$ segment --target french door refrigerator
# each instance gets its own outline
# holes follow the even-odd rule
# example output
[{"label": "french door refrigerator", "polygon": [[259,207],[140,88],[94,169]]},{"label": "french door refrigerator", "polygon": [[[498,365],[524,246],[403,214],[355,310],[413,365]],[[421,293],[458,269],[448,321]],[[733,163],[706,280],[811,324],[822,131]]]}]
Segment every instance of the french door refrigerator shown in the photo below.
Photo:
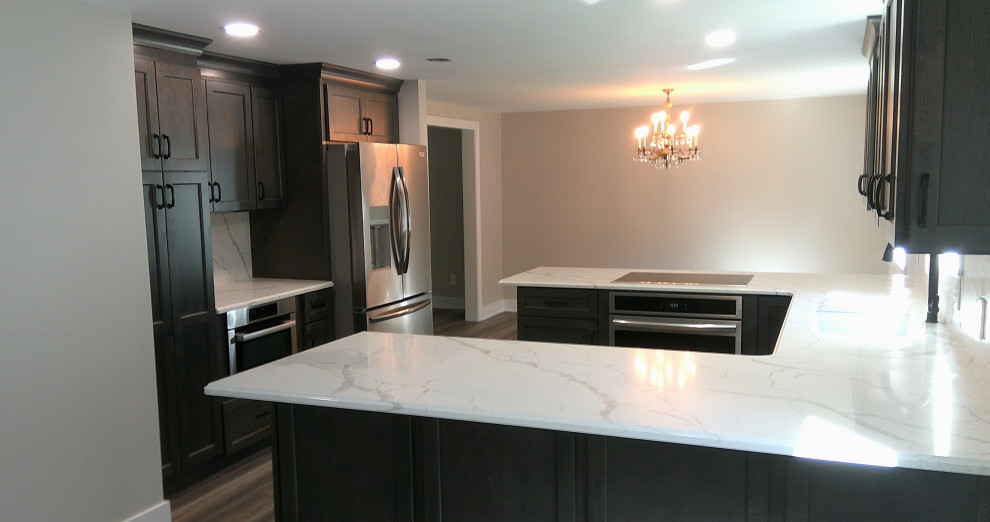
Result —
[{"label": "french door refrigerator", "polygon": [[426,147],[417,145],[370,143],[326,145],[325,156],[327,189],[330,195],[330,255],[335,292],[336,328],[339,336],[363,330],[399,333],[432,334],[432,309],[428,167]]}]

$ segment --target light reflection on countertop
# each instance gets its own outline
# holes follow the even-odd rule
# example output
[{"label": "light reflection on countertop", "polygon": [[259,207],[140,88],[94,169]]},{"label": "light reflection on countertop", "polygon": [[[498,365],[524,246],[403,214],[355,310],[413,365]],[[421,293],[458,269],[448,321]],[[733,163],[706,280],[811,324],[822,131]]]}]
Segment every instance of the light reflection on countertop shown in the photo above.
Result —
[{"label": "light reflection on countertop", "polygon": [[683,352],[648,349],[633,349],[635,356],[635,368],[636,374],[643,382],[659,390],[663,389],[665,385],[683,389],[688,381],[695,376],[696,369],[693,352]]}]

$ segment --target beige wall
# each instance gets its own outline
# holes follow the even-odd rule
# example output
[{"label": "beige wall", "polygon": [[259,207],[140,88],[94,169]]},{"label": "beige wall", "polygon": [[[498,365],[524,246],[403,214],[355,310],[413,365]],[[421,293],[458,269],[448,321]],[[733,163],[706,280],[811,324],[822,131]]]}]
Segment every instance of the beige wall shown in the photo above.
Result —
[{"label": "beige wall", "polygon": [[44,520],[103,521],[123,520],[144,512],[142,520],[168,520],[168,506],[162,501],[154,353],[138,142],[130,16],[126,13],[64,0],[4,0],[0,18],[0,207],[0,347],[0,521]]},{"label": "beige wall", "polygon": [[[489,111],[430,101],[427,105],[427,115],[479,122],[480,144],[480,234],[481,296],[482,308],[480,316],[484,318],[501,310],[502,290],[498,283],[503,276],[503,253],[502,240],[503,236],[502,171],[502,114]],[[465,220],[465,227],[473,225]]]},{"label": "beige wall", "polygon": [[539,266],[570,266],[762,271],[886,273],[888,267],[879,260],[886,240],[855,190],[856,178],[862,169],[865,96],[853,96],[681,106],[674,97],[674,112],[691,109],[692,121],[701,125],[702,159],[665,172],[633,161],[634,127],[647,123],[655,107],[505,114],[502,119],[503,249],[505,276]]}]

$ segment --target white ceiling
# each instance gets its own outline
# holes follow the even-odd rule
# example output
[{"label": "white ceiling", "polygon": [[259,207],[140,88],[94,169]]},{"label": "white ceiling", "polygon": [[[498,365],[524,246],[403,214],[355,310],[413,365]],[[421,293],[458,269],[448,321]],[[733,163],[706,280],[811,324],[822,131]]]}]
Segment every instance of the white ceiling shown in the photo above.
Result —
[{"label": "white ceiling", "polygon": [[[690,103],[865,93],[868,71],[861,50],[867,15],[882,13],[884,0],[285,0],[87,0],[92,3],[129,11],[137,23],[213,39],[210,51],[280,64],[320,61],[405,79],[425,79],[428,99],[505,112],[658,105],[665,87],[675,88],[674,103]],[[225,35],[220,26],[232,21],[250,21],[260,26],[261,33],[249,41]],[[714,49],[704,44],[704,35],[722,27],[736,30],[738,41],[730,48]],[[735,57],[736,62],[709,70],[689,71],[687,65],[720,57]],[[375,71],[374,60],[387,54],[402,60],[402,68],[389,72]],[[427,62],[428,57],[447,57],[453,61],[443,64]]]}]

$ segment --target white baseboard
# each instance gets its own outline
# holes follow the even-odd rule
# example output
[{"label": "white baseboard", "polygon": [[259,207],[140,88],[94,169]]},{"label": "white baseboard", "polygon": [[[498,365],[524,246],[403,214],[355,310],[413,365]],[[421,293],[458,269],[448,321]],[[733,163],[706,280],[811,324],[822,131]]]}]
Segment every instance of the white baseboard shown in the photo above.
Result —
[{"label": "white baseboard", "polygon": [[163,501],[149,508],[126,519],[124,522],[171,522],[172,519],[170,505],[169,501],[163,499]]},{"label": "white baseboard", "polygon": [[499,314],[507,311],[514,312],[516,311],[516,300],[506,300],[504,299],[487,305],[484,305],[480,311],[480,316],[479,320],[485,320]]},{"label": "white baseboard", "polygon": [[432,298],[433,302],[433,308],[446,309],[461,310],[465,310],[465,301],[464,297],[452,296],[439,296],[434,294]]}]

